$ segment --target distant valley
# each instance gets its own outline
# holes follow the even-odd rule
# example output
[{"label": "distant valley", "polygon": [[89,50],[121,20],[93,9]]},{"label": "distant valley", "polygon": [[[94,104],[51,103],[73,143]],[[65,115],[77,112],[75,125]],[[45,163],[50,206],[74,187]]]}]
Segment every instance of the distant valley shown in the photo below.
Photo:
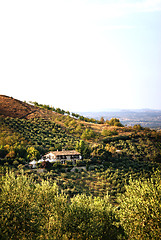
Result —
[{"label": "distant valley", "polygon": [[139,124],[143,127],[146,127],[156,129],[161,129],[161,110],[154,110],[144,109],[142,110],[117,110],[115,111],[113,110],[105,112],[84,112],[78,113],[86,117],[93,118],[97,119],[98,121],[102,116],[106,121],[107,119],[109,120],[112,118],[119,118],[121,123],[124,125],[130,126],[134,126],[135,124]]}]

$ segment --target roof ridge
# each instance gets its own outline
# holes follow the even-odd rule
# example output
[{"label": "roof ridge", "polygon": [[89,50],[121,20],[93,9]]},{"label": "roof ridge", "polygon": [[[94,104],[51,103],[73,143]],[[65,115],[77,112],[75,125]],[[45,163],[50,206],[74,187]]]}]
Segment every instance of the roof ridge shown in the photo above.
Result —
[{"label": "roof ridge", "polygon": [[46,155],[50,153],[55,154],[59,154],[63,155],[63,153],[66,154],[80,154],[78,151],[74,150],[63,150],[61,151],[51,151],[45,154]]}]

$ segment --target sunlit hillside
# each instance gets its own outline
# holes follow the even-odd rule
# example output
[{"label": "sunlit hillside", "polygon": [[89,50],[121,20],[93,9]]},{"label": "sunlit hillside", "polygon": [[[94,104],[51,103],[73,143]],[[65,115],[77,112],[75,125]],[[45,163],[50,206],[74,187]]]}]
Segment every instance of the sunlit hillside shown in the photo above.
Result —
[{"label": "sunlit hillside", "polygon": [[[160,239],[160,204],[161,194],[160,190],[161,146],[161,132],[137,125],[130,127],[124,127],[116,117],[107,121],[102,118],[98,120],[86,117],[47,105],[39,104],[35,102],[25,103],[9,97],[0,95],[0,170],[1,177],[0,214],[0,234],[3,239],[107,239]],[[74,150],[80,153],[81,157],[73,162],[68,160],[51,162],[45,162],[45,154],[51,152],[67,151]],[[34,161],[36,164],[35,168],[30,164]]]}]

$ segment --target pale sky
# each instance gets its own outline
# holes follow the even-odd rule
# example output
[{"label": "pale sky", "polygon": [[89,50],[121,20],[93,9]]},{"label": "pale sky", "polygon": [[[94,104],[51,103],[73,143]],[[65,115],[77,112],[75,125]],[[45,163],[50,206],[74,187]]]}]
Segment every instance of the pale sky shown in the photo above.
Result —
[{"label": "pale sky", "polygon": [[0,94],[8,95],[21,100],[33,101],[58,107],[71,111],[102,111],[110,108],[133,109],[149,108],[156,109],[161,109],[161,0],[18,0],[0,0]]}]

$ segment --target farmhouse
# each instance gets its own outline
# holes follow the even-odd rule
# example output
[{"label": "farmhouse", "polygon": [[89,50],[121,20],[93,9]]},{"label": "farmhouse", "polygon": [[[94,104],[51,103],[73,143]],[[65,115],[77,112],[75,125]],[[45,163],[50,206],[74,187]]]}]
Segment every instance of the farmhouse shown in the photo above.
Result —
[{"label": "farmhouse", "polygon": [[65,163],[65,161],[73,161],[74,164],[76,162],[74,161],[81,159],[81,154],[78,152],[74,150],[65,150],[61,151],[56,151],[48,152],[45,156],[44,154],[44,159],[49,159],[53,161],[60,161],[61,163]]}]

